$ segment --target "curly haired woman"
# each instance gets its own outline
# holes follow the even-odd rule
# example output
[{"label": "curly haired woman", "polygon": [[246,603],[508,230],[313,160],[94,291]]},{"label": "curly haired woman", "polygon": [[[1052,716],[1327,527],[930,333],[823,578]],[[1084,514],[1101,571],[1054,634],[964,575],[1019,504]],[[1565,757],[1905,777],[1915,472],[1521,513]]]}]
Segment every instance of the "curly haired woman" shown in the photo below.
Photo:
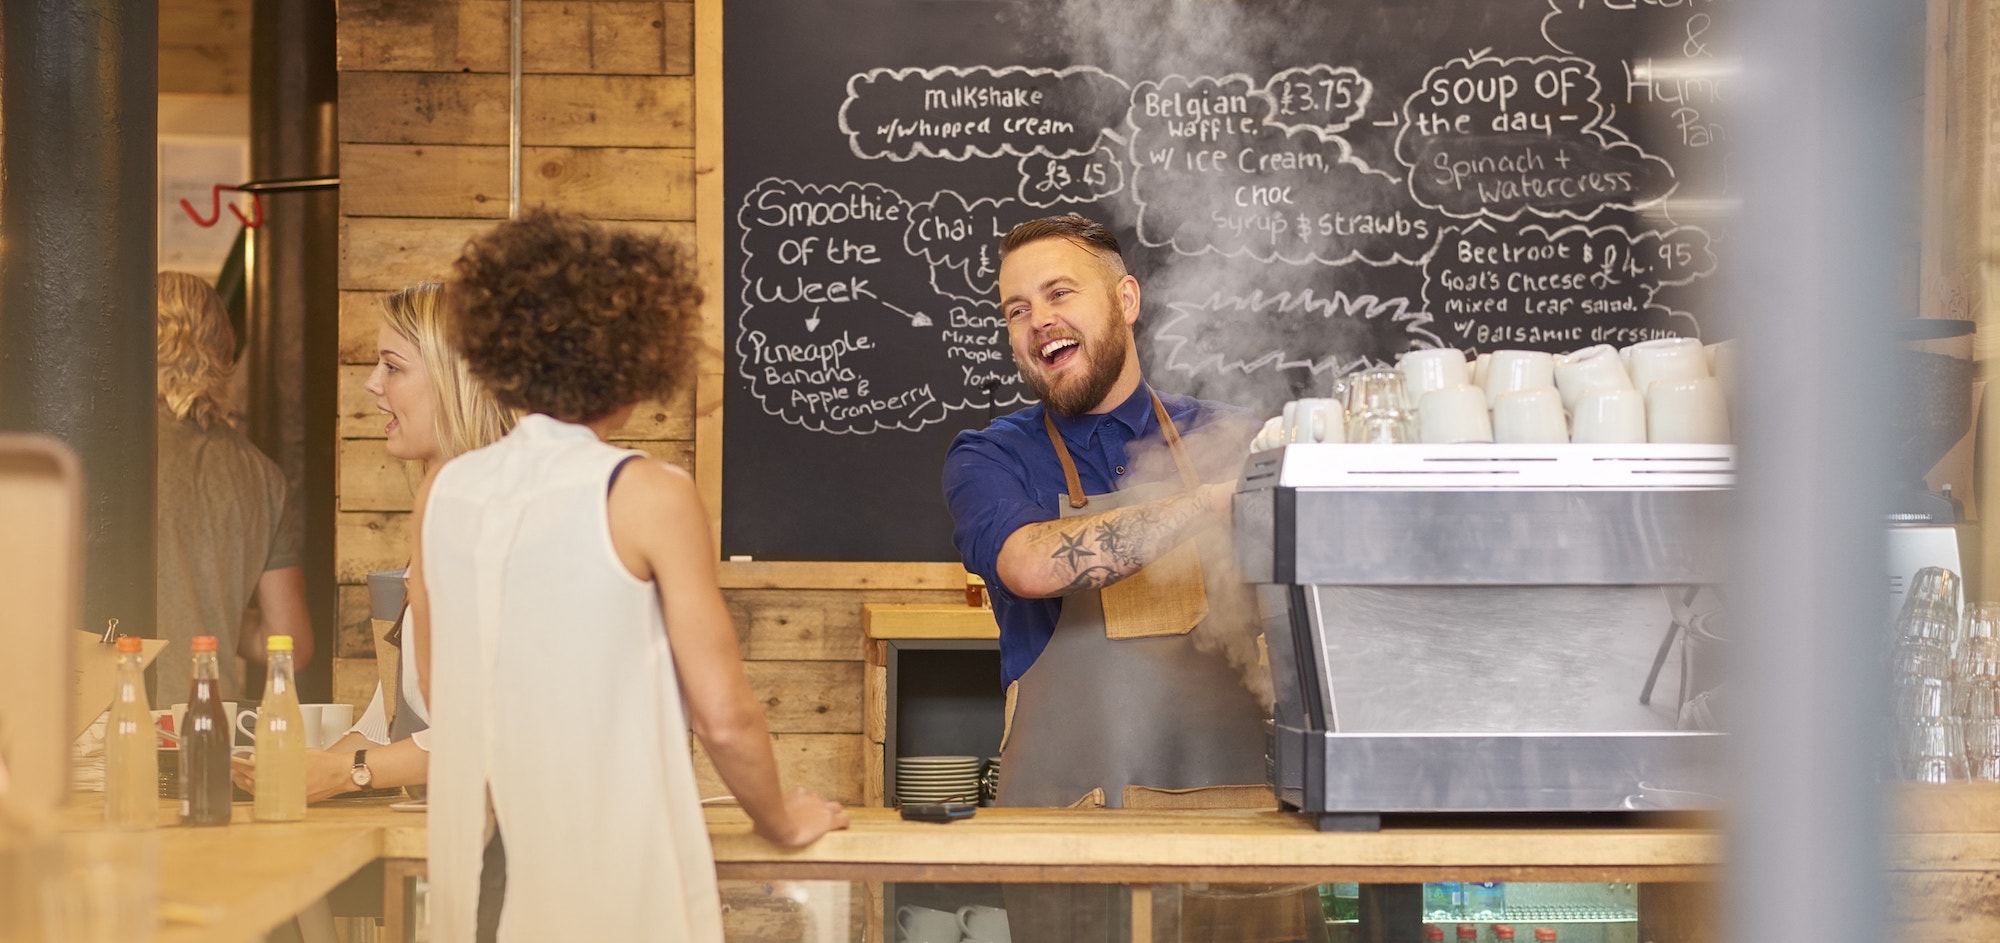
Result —
[{"label": "curly haired woman", "polygon": [[761,835],[780,846],[802,846],[847,823],[842,807],[805,789],[781,790],[766,721],[740,663],[737,640],[717,580],[706,515],[688,474],[605,442],[643,400],[669,396],[687,377],[699,297],[689,249],[656,237],[613,231],[558,212],[533,211],[470,242],[448,285],[453,339],[472,371],[500,403],[526,414],[502,441],[449,461],[419,496],[418,551],[410,584],[418,631],[417,661],[433,720],[429,830],[434,939],[722,941],[720,904],[686,733],[691,728]]}]

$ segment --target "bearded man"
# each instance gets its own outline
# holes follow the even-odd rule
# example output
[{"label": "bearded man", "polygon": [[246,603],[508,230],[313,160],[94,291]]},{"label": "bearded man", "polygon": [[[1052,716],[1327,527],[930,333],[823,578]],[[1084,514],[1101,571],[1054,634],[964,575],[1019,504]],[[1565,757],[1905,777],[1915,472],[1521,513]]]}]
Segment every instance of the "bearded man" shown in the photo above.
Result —
[{"label": "bearded man", "polygon": [[[1016,365],[1041,402],[956,437],[945,462],[944,485],[964,566],[987,581],[1000,631],[1002,673],[1009,706],[999,788],[1002,805],[1065,806],[1084,801],[1119,807],[1128,788],[1187,789],[1264,783],[1262,712],[1224,660],[1196,648],[1188,635],[1206,614],[1208,595],[1193,535],[1228,524],[1235,476],[1255,424],[1244,410],[1153,390],[1144,380],[1134,338],[1142,294],[1108,228],[1069,214],[1015,225],[1002,242],[998,287]],[[1148,449],[1169,452],[1175,461],[1160,481],[1138,481],[1137,454]],[[1227,440],[1201,469],[1181,442],[1182,435],[1217,437]]]}]

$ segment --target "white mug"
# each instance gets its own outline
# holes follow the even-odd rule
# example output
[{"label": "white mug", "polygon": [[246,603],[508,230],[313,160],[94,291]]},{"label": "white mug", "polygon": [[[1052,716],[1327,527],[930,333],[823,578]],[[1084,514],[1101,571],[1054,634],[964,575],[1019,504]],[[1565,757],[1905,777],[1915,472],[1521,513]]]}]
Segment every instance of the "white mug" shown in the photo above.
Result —
[{"label": "white mug", "polygon": [[1708,345],[1704,349],[1711,375],[1721,382],[1725,396],[1733,401],[1738,391],[1735,384],[1737,379],[1738,341],[1728,340]]},{"label": "white mug", "polygon": [[1578,399],[1585,393],[1596,390],[1633,389],[1630,378],[1615,348],[1608,345],[1597,345],[1566,354],[1557,359],[1555,366],[1555,379],[1565,409],[1573,412]]},{"label": "white mug", "polygon": [[1421,442],[1428,444],[1475,442],[1492,442],[1494,437],[1484,392],[1472,386],[1461,384],[1431,391],[1421,398],[1418,413]]},{"label": "white mug", "polygon": [[1484,390],[1490,370],[1491,358],[1491,353],[1480,353],[1474,358],[1471,364],[1471,385]]},{"label": "white mug", "polygon": [[1290,443],[1339,443],[1344,441],[1345,407],[1338,399],[1304,398],[1286,404],[1286,414],[1289,424],[1282,434],[1283,441]]},{"label": "white mug", "polygon": [[1625,444],[1646,442],[1646,404],[1643,395],[1632,389],[1617,390],[1596,390],[1583,394],[1578,400],[1572,418],[1571,440],[1576,443]]},{"label": "white mug", "polygon": [[1504,443],[1568,443],[1569,435],[1559,393],[1552,389],[1530,389],[1502,393],[1495,403],[1493,415],[1494,441]]},{"label": "white mug", "polygon": [[1662,379],[1652,383],[1647,396],[1647,421],[1649,440],[1656,443],[1697,443],[1726,444],[1731,440],[1727,403],[1719,380],[1705,376],[1693,378]]},{"label": "white mug", "polygon": [[962,931],[957,914],[914,905],[898,907],[896,925],[908,943],[958,943]]},{"label": "white mug", "polygon": [[354,719],[354,706],[338,702],[311,706],[320,708],[321,714],[320,724],[315,725],[308,719],[307,730],[309,737],[317,729],[320,748],[324,749],[342,738],[353,725]]},{"label": "white mug", "polygon": [[1707,360],[1699,340],[1692,338],[1662,338],[1638,343],[1627,349],[1631,351],[1630,375],[1633,387],[1650,396],[1651,384],[1659,380],[1700,378],[1709,376]]},{"label": "white mug", "polygon": [[1543,351],[1503,350],[1493,352],[1484,387],[1490,406],[1497,405],[1498,398],[1505,393],[1546,389],[1554,391],[1554,357]]},{"label": "white mug", "polygon": [[1006,910],[982,905],[968,905],[957,910],[958,921],[965,941],[969,943],[1011,943],[1010,931]]},{"label": "white mug", "polygon": [[1412,402],[1420,402],[1426,393],[1442,388],[1470,384],[1471,374],[1463,353],[1453,348],[1430,348],[1408,351],[1399,358],[1397,365],[1405,377],[1408,395]]}]

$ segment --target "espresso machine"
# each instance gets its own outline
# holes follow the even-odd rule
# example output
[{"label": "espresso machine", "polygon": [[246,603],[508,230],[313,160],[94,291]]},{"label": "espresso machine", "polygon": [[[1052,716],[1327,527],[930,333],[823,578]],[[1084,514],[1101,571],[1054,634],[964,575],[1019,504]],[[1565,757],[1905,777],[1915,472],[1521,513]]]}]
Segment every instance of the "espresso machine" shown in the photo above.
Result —
[{"label": "espresso machine", "polygon": [[[1713,728],[1715,678],[1691,679],[1685,654],[1701,589],[1724,579],[1734,449],[1718,445],[1415,445],[1290,444],[1252,454],[1234,504],[1238,552],[1245,577],[1254,585],[1275,694],[1268,772],[1282,806],[1317,815],[1321,829],[1373,829],[1383,813],[1607,811],[1714,806],[1723,733]],[[1687,723],[1693,696],[1703,697],[1700,725]],[[1685,656],[1677,663],[1666,657],[1677,634]]]}]

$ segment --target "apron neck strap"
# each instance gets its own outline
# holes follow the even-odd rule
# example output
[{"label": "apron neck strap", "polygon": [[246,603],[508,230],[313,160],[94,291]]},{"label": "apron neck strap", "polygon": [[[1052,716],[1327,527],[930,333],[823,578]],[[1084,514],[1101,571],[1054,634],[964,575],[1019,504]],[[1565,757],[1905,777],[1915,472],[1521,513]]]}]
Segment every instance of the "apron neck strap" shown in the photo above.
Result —
[{"label": "apron neck strap", "polygon": [[[1149,390],[1154,413],[1185,487],[1191,490],[1199,486],[1201,482],[1185,452],[1179,433],[1156,392]],[[1044,409],[1044,426],[1063,471],[1069,503],[1072,510],[1087,507],[1088,499],[1083,493],[1076,467],[1064,441],[1056,428],[1051,415]]]}]

